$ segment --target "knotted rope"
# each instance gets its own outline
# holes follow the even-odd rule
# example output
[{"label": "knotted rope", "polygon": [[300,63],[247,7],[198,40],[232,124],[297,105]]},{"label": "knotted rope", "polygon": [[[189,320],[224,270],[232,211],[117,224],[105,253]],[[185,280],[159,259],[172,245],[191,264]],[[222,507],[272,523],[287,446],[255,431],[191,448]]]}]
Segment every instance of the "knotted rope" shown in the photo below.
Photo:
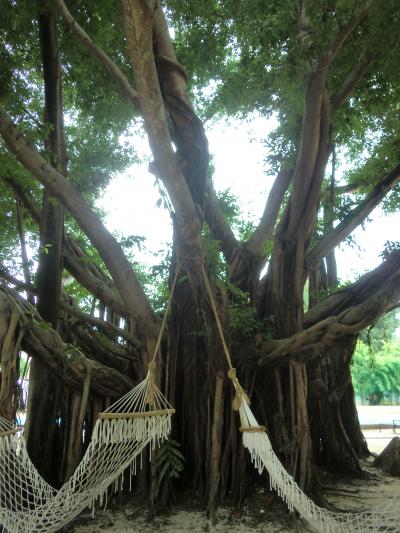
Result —
[{"label": "knotted rope", "polygon": [[228,373],[228,378],[232,381],[235,391],[235,396],[233,402],[233,409],[238,412],[242,401],[249,405],[250,403],[250,399],[239,382],[236,374],[236,370],[233,366],[230,353],[228,348],[223,329],[213,294],[212,288],[211,288],[207,274],[203,264],[202,268],[202,272],[204,283],[209,299],[211,308],[213,312],[223,348],[224,354],[229,368]]}]

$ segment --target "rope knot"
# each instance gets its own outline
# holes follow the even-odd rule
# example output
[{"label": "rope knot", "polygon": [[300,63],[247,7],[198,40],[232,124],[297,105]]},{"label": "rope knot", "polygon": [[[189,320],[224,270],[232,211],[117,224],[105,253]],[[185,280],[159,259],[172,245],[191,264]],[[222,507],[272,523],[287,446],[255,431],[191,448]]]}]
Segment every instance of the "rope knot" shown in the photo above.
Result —
[{"label": "rope knot", "polygon": [[156,361],[152,361],[148,363],[148,382],[146,392],[146,403],[154,408],[155,404],[155,391],[156,369]]},{"label": "rope knot", "polygon": [[240,407],[241,401],[243,401],[249,405],[250,404],[250,400],[247,394],[242,387],[237,377],[235,368],[231,367],[228,372],[228,377],[232,382],[234,386],[235,390],[235,396],[233,402],[233,410],[238,411]]}]

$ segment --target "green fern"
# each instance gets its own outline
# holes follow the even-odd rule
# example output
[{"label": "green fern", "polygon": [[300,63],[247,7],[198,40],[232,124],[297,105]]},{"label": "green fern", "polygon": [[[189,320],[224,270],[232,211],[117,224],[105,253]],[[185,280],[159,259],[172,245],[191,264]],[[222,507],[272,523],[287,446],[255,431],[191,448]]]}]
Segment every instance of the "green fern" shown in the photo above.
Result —
[{"label": "green fern", "polygon": [[180,445],[177,441],[170,439],[162,444],[155,459],[155,464],[159,471],[159,481],[161,482],[164,478],[173,479],[178,479],[184,467],[185,458],[179,449]]}]

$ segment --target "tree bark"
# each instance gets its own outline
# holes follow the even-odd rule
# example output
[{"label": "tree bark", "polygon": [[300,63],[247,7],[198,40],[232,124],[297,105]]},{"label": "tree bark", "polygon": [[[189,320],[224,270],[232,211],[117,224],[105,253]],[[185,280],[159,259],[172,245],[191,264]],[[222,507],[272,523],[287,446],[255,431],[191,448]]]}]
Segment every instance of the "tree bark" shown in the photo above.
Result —
[{"label": "tree bark", "polygon": [[[59,431],[58,419],[62,393],[60,381],[53,379],[46,367],[39,360],[33,360],[30,367],[27,421],[26,426],[27,448],[33,462],[43,477],[51,483],[57,483],[59,479],[59,464],[56,458],[57,454],[54,447]],[[54,330],[58,330],[59,306],[61,290],[62,265],[61,256],[64,216],[62,205],[45,188],[43,195],[41,216],[39,261],[37,277],[38,298],[37,309],[43,320],[50,323]],[[45,144],[50,154],[51,164],[62,174],[66,175],[66,155],[64,142],[61,69],[59,57],[57,30],[54,15],[50,10],[39,11],[39,32],[41,48],[45,98],[45,123],[50,124],[51,130]]]},{"label": "tree bark", "polygon": [[132,379],[119,372],[96,361],[95,357],[91,359],[86,358],[80,350],[75,346],[65,343],[57,332],[43,322],[37,312],[19,295],[11,289],[0,286],[0,299],[2,314],[1,342],[3,343],[8,327],[3,324],[8,323],[12,311],[16,310],[20,321],[19,327],[22,331],[21,344],[23,350],[34,358],[38,359],[66,386],[81,391],[88,367],[90,369],[91,379],[90,390],[93,395],[99,397],[117,399],[126,393],[134,384]]},{"label": "tree bark", "polygon": [[352,335],[344,338],[324,354],[324,358],[321,362],[310,365],[308,374],[310,394],[309,409],[312,422],[311,429],[314,456],[317,463],[335,471],[360,474],[361,470],[359,458],[368,455],[368,450],[358,422],[358,418],[354,400],[354,394],[351,381],[350,364],[356,343],[356,337]]}]

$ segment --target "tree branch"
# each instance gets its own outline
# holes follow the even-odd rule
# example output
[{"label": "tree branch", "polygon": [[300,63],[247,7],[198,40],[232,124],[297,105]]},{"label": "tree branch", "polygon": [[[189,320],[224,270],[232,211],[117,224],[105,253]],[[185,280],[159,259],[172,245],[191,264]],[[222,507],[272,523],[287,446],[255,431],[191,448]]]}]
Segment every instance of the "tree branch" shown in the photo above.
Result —
[{"label": "tree branch", "polygon": [[116,291],[114,283],[106,274],[96,268],[91,268],[91,263],[84,260],[88,257],[84,251],[77,253],[77,248],[81,249],[72,238],[66,235],[64,239],[62,252],[64,260],[64,266],[69,272],[78,282],[107,307],[111,309],[120,316],[126,318],[129,314],[128,308]]},{"label": "tree branch", "polygon": [[94,42],[73,17],[66,6],[63,0],[56,0],[57,7],[68,29],[72,31],[77,38],[101,64],[116,84],[123,95],[140,111],[140,104],[138,95],[120,69],[103,50],[94,43]]},{"label": "tree branch", "polygon": [[[133,335],[129,332],[101,319],[85,313],[68,297],[63,296],[60,301],[60,306],[67,315],[77,318],[81,323],[93,326],[105,333],[110,339],[117,337],[121,337],[131,344],[136,349],[138,349],[140,345],[140,341]],[[1,278],[15,286],[17,291],[21,290],[26,291],[32,294],[37,294],[38,291],[36,287],[29,283],[23,282],[12,276],[4,266],[5,265],[0,264],[0,278]]]},{"label": "tree branch", "polygon": [[105,227],[101,221],[84,200],[78,190],[44,159],[35,148],[31,146],[24,136],[12,122],[4,111],[0,109],[0,131],[10,150],[25,168],[29,170],[33,175],[57,197],[76,219],[78,223],[97,249],[114,279],[117,288],[131,315],[140,325],[144,334],[156,335],[155,327],[156,321],[146,296],[129,262],[123,253],[117,241]]},{"label": "tree branch", "polygon": [[[333,193],[336,198],[339,195],[357,193],[360,189],[363,184],[360,180],[359,182],[350,183],[342,186],[335,186],[334,189]],[[330,196],[331,192],[330,187],[323,190],[321,199],[324,200]]]},{"label": "tree branch", "polygon": [[132,60],[140,101],[150,145],[154,158],[152,170],[164,183],[173,204],[182,242],[189,243],[196,248],[200,248],[200,232],[201,224],[188,186],[173,151],[166,113],[160,87],[153,49],[154,10],[150,5],[142,0],[122,0],[123,18],[130,56]]},{"label": "tree branch", "polygon": [[39,210],[31,198],[30,199],[21,186],[12,178],[8,176],[3,179],[6,183],[12,190],[17,198],[21,201],[22,205],[26,208],[30,215],[33,221],[40,227],[40,220],[41,218]]},{"label": "tree branch", "polygon": [[211,182],[208,183],[207,193],[205,207],[205,217],[213,238],[220,241],[223,254],[228,263],[232,262],[240,247],[240,244],[237,240],[230,226],[226,220],[218,202],[217,194]]},{"label": "tree branch", "polygon": [[[117,293],[112,279],[93,264],[86,253],[78,243],[69,234],[64,234],[63,238],[62,255],[65,268],[82,286],[103,303],[121,317],[128,317],[128,311],[124,303]],[[40,213],[33,201],[25,192],[20,185],[9,177],[4,179],[27,210],[34,222],[40,225]]]},{"label": "tree branch", "polygon": [[[355,304],[351,298],[343,299],[341,303],[342,311],[317,321],[313,320],[313,325],[286,339],[280,339],[267,342],[260,346],[260,353],[259,366],[267,364],[280,365],[286,363],[289,357],[308,362],[318,357],[323,357],[324,349],[335,344],[339,338],[350,334],[354,335],[375,321],[390,308],[398,302],[400,295],[400,252],[394,252],[389,260],[375,271],[374,275],[378,281],[374,291],[368,290],[363,291],[364,298]],[[369,282],[371,273],[363,277],[365,282]],[[341,307],[336,307],[331,311],[336,312]]]},{"label": "tree branch", "polygon": [[396,184],[400,179],[400,165],[399,165],[381,179],[364,201],[339,223],[339,225],[308,253],[307,258],[309,265],[313,265],[317,261],[326,255],[349,235],[372,211],[382,200],[386,195]]},{"label": "tree branch", "polygon": [[258,226],[246,243],[246,247],[252,254],[261,254],[266,244],[272,235],[284,196],[291,182],[293,175],[293,170],[284,170],[279,173],[274,182],[268,197],[262,217]]},{"label": "tree branch", "polygon": [[129,332],[99,318],[84,313],[79,307],[66,299],[62,299],[60,304],[62,309],[70,316],[77,318],[82,323],[91,325],[105,333],[110,339],[117,337],[120,337],[128,342],[137,350],[140,346],[140,341],[133,335]]},{"label": "tree branch", "polygon": [[[18,198],[16,198],[16,213],[17,229],[18,231],[21,250],[22,270],[26,284],[31,284],[31,278],[26,243],[24,218],[23,213],[21,208],[22,204]],[[33,306],[34,304],[33,292],[28,292],[28,300]]]},{"label": "tree branch", "polygon": [[[308,74],[305,81],[304,100],[304,108],[301,139],[298,158],[297,159],[293,177],[293,189],[287,226],[287,240],[291,239],[300,232],[305,233],[301,228],[301,223],[303,215],[310,208],[310,200],[312,191],[318,186],[314,184],[313,179],[316,174],[315,169],[319,154],[321,149],[326,150],[320,145],[321,133],[321,122],[326,80],[326,70],[321,70],[317,72]],[[313,192],[312,197],[316,196]]]},{"label": "tree branch", "polygon": [[361,304],[371,294],[377,291],[382,286],[382,281],[395,275],[399,267],[400,260],[399,256],[400,252],[392,252],[386,260],[373,270],[365,274],[352,284],[338,290],[334,293],[318,303],[307,312],[304,317],[304,327],[308,328],[327,318],[332,315],[338,315],[352,304]]},{"label": "tree branch", "polygon": [[365,5],[363,9],[356,15],[345,25],[334,39],[331,44],[328,50],[324,55],[320,61],[318,69],[326,69],[334,59],[344,43],[347,39],[352,33],[366,17],[369,13],[371,9],[377,5],[380,0],[368,0]]},{"label": "tree branch", "polygon": [[0,286],[0,294],[1,320],[7,320],[7,316],[14,310],[19,314],[20,325],[24,332],[22,343],[22,348],[31,356],[38,359],[50,369],[66,386],[81,390],[89,369],[91,376],[90,387],[93,394],[103,397],[118,398],[127,392],[133,385],[133,381],[117,371],[85,357],[75,346],[65,344],[56,331],[49,327],[45,327],[34,308],[22,300],[20,296],[9,289]]},{"label": "tree branch", "polygon": [[185,71],[178,61],[175,52],[169,33],[168,25],[162,9],[159,5],[154,12],[154,49],[158,79],[162,96],[168,115],[168,126],[172,140],[176,147],[176,156],[180,164],[180,168],[188,186],[194,202],[203,210],[204,206],[207,182],[209,155],[208,142],[202,123],[193,110],[192,104],[187,93],[187,77]]},{"label": "tree branch", "polygon": [[333,109],[337,109],[344,104],[349,97],[350,97],[358,83],[365,73],[372,61],[372,56],[367,50],[363,50],[356,65],[353,70],[346,79],[343,84],[339,91],[333,96],[332,101],[332,105]]}]

